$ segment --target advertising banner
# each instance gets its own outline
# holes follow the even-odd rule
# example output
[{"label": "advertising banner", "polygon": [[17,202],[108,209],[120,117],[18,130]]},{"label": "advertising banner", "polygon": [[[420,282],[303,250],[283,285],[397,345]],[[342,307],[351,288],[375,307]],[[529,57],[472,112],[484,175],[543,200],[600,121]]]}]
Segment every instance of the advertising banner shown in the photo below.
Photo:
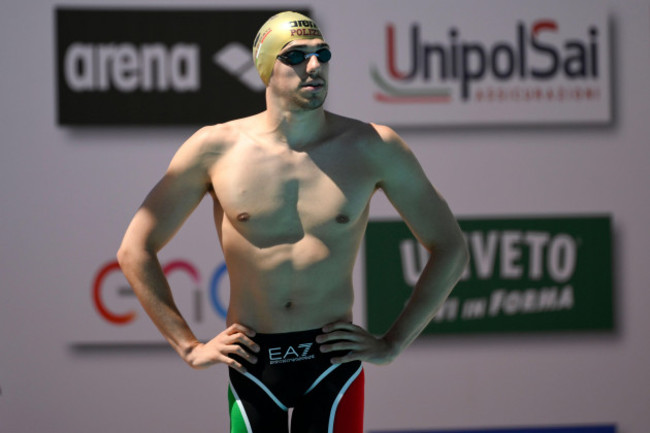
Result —
[{"label": "advertising banner", "polygon": [[[437,315],[425,330],[423,334],[452,334],[553,331],[609,330],[614,327],[613,308],[611,219],[606,216],[546,217],[461,219],[459,223],[465,235],[470,253],[470,261],[459,283]],[[418,243],[402,221],[370,221],[365,240],[365,262],[368,327],[371,333],[380,334],[386,331],[403,308],[429,256],[428,252]]]},{"label": "advertising banner", "polygon": [[442,0],[438,1],[420,0],[408,1],[396,9],[392,0],[372,1],[373,13],[364,18],[362,35],[370,55],[366,82],[358,84],[356,96],[347,107],[352,113],[361,113],[377,122],[398,125],[540,124],[609,123],[612,119],[610,70],[613,66],[610,50],[610,32],[606,2],[602,0],[578,0],[570,2],[551,0],[524,2],[516,0]]},{"label": "advertising banner", "polygon": [[[96,266],[89,277],[89,283],[84,293],[77,293],[75,302],[84,301],[84,307],[74,319],[75,326],[71,329],[72,344],[80,347],[107,344],[165,344],[165,340],[144,311],[115,259],[110,259]],[[229,300],[229,278],[225,264],[221,259],[216,262],[210,260],[211,254],[206,254],[207,258],[191,259],[186,257],[162,258],[161,265],[164,273],[173,289],[174,301],[198,339],[209,339],[225,327],[225,321]]]},{"label": "advertising banner", "polygon": [[[372,1],[373,14],[364,16],[362,29],[354,16],[342,15],[336,22],[337,31],[327,36],[333,47],[332,77],[344,72],[347,81],[353,78],[353,85],[334,79],[329,93],[332,110],[390,125],[575,124],[606,124],[612,122],[611,69],[615,63],[610,48],[610,24],[605,0],[549,0],[523,3],[516,0],[462,0],[413,0],[396,9],[390,0]],[[264,89],[251,60],[251,44],[260,25],[277,10],[85,9],[62,7],[56,9],[58,123],[64,125],[213,124],[256,113],[265,108]]]},{"label": "advertising banner", "polygon": [[58,122],[63,125],[127,125],[212,124],[253,114],[265,108],[264,86],[252,62],[252,44],[258,27],[278,10],[190,10],[84,9],[61,7],[56,10]]}]

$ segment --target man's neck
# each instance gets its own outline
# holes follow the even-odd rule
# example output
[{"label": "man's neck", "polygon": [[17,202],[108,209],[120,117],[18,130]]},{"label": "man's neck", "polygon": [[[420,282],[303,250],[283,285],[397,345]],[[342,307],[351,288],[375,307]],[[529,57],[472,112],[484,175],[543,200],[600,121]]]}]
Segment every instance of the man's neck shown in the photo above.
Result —
[{"label": "man's neck", "polygon": [[269,107],[264,113],[264,130],[270,134],[279,142],[284,142],[291,147],[297,149],[318,141],[325,129],[326,114],[322,107],[309,110],[292,111]]}]

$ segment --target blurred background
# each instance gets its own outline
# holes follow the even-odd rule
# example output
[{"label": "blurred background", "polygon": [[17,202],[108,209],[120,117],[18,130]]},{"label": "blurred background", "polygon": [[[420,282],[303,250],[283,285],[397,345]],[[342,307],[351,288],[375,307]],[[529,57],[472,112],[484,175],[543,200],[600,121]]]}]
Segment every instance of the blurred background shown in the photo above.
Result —
[{"label": "blurred background", "polygon": [[[195,372],[168,348],[140,308],[113,262],[122,234],[141,201],[163,173],[176,150],[197,128],[263,110],[263,92],[249,58],[256,29],[276,10],[304,10],[315,18],[333,50],[327,109],[362,120],[389,124],[405,139],[472,239],[472,263],[458,291],[457,305],[390,366],[366,366],[366,430],[370,432],[569,426],[615,426],[618,433],[645,433],[650,422],[649,265],[650,169],[649,0],[550,1],[542,0],[424,1],[210,1],[68,2],[3,0],[0,4],[0,126],[3,153],[0,164],[0,432],[226,432],[228,423],[225,367]],[[208,339],[224,328],[223,312],[228,300],[228,281],[211,216],[211,203],[205,200],[160,255],[181,307],[199,337]],[[355,267],[355,322],[367,326],[379,312],[368,301],[378,292],[391,304],[391,287],[370,284],[386,271],[408,288],[409,259],[399,239],[381,245],[399,217],[384,196],[376,195],[371,205],[372,231]],[[538,306],[544,289],[556,311]],[[605,224],[586,229],[594,219]]]}]

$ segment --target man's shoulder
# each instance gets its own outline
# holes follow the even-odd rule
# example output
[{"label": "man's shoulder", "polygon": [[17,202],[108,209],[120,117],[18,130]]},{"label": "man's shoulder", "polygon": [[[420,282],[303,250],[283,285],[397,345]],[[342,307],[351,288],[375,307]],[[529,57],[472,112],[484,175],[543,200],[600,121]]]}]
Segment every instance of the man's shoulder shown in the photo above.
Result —
[{"label": "man's shoulder", "polygon": [[338,131],[339,133],[355,137],[360,144],[377,145],[387,141],[393,141],[399,137],[389,126],[364,121],[329,112],[327,112],[331,124],[334,130]]},{"label": "man's shoulder", "polygon": [[170,167],[174,167],[181,169],[199,168],[205,170],[218,160],[226,153],[236,139],[236,128],[229,122],[227,123],[204,126],[194,132],[178,149],[172,160]]},{"label": "man's shoulder", "polygon": [[365,151],[376,157],[384,157],[389,159],[392,152],[398,151],[406,147],[406,145],[399,135],[389,126],[360,120],[330,113],[328,113],[332,124],[340,136],[346,137],[345,141],[349,144],[354,144],[361,150]]},{"label": "man's shoulder", "polygon": [[264,111],[256,114],[240,118],[235,119],[222,123],[212,126],[223,134],[238,134],[242,131],[247,131],[259,124],[262,120],[263,115],[264,117]]},{"label": "man's shoulder", "polygon": [[250,129],[255,123],[256,116],[247,117],[236,119],[222,123],[204,126],[195,132],[187,141],[185,145],[194,149],[197,154],[222,154],[235,145],[240,140],[242,133]]},{"label": "man's shoulder", "polygon": [[240,123],[241,119],[231,121],[212,125],[204,126],[195,132],[195,134],[190,138],[199,145],[207,147],[221,147],[228,146],[228,144],[235,142],[241,128]]}]

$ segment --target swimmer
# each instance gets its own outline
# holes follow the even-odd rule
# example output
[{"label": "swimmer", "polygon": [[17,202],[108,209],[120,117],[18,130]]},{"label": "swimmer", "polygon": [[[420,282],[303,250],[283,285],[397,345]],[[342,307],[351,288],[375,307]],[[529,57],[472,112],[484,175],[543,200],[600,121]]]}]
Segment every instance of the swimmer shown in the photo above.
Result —
[{"label": "swimmer", "polygon": [[[229,370],[230,433],[288,432],[290,412],[291,432],[363,432],[363,363],[386,364],[395,360],[428,324],[458,281],[468,258],[462,233],[446,202],[431,184],[413,154],[401,138],[387,126],[363,122],[326,111],[323,107],[329,85],[328,74],[333,51],[312,18],[289,11],[271,17],[260,29],[253,43],[253,59],[266,88],[266,110],[252,116],[201,128],[178,149],[162,179],[153,188],[129,224],[118,252],[118,262],[148,315],[183,360],[197,370],[224,363]],[[389,199],[420,242],[432,254],[402,312],[385,334],[377,337],[353,322],[353,267],[368,220],[370,199],[380,189]],[[205,343],[197,339],[176,306],[157,255],[207,194],[213,199],[215,225],[230,277],[230,300],[225,329]]]}]

